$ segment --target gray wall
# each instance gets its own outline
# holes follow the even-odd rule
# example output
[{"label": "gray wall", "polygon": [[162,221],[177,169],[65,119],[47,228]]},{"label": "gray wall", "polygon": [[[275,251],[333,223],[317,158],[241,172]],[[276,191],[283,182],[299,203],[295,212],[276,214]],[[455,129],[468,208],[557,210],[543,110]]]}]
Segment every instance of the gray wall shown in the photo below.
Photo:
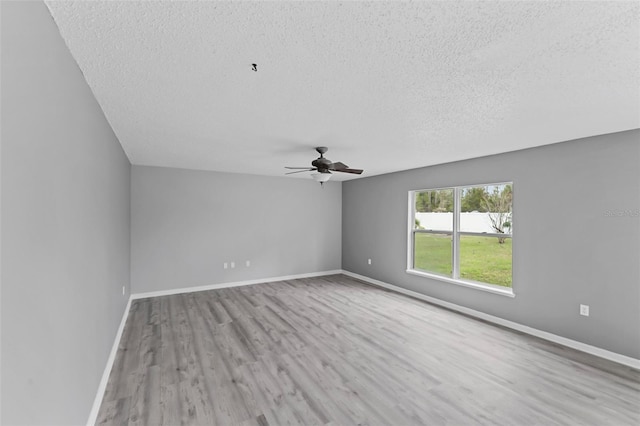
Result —
[{"label": "gray wall", "polygon": [[[343,269],[522,324],[631,357],[640,358],[640,218],[636,215],[640,205],[640,130],[635,130],[573,141],[515,152],[346,182],[343,186]],[[407,193],[413,189],[506,181],[514,181],[513,289],[516,295],[513,299],[406,273],[408,204]],[[579,316],[580,303],[591,305],[590,317]],[[622,212],[631,209],[631,214],[609,217],[607,211]],[[367,258],[372,258],[372,265],[367,265]]]},{"label": "gray wall", "polygon": [[[2,2],[1,34],[2,146],[1,178],[2,220],[2,279],[1,320],[2,352],[2,424],[55,425],[84,424],[87,420],[128,297],[129,283],[130,164],[60,35],[45,5],[41,2]],[[126,286],[126,295],[122,296],[121,287]]]},{"label": "gray wall", "polygon": [[[131,280],[134,293],[139,293],[339,269],[341,265],[341,182],[329,182],[322,187],[310,179],[298,179],[139,166],[134,166],[132,172],[132,270]],[[233,261],[237,266],[233,269],[223,269],[223,263]],[[251,266],[245,267],[245,260],[250,260]]]}]

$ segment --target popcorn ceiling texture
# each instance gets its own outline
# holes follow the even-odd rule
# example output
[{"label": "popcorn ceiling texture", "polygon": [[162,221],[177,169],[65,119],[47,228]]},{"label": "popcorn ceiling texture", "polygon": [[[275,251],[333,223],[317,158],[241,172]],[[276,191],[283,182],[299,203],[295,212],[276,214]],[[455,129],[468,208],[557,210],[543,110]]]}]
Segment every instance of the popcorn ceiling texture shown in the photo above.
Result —
[{"label": "popcorn ceiling texture", "polygon": [[[68,46],[133,164],[137,164],[273,175],[283,175],[285,165],[306,166],[317,156],[313,146],[329,145],[328,158],[365,170],[365,176],[463,159],[640,127],[640,3],[636,2],[102,2],[47,2],[48,6]],[[257,63],[258,72],[251,71],[251,63]]]}]

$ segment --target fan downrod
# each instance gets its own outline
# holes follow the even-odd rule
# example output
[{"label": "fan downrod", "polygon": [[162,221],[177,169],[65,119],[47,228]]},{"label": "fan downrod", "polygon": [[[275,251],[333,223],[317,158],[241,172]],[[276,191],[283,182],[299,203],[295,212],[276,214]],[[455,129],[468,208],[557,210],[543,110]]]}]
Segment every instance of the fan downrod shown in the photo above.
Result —
[{"label": "fan downrod", "polygon": [[328,151],[328,148],[326,147],[322,147],[316,147],[315,149],[321,156]]}]

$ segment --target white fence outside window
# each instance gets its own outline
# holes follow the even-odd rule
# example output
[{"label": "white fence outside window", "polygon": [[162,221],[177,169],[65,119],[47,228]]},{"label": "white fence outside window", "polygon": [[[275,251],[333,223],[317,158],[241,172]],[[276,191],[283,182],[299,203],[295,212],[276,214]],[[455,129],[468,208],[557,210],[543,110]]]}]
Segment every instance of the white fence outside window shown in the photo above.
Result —
[{"label": "white fence outside window", "polygon": [[[496,231],[492,226],[489,216],[490,213],[482,212],[462,212],[460,215],[460,232],[496,233]],[[436,229],[446,231],[452,231],[453,221],[453,212],[431,212],[425,213],[415,212],[415,218],[420,222],[420,226],[426,229]],[[511,228],[506,228],[504,232],[511,233]]]}]

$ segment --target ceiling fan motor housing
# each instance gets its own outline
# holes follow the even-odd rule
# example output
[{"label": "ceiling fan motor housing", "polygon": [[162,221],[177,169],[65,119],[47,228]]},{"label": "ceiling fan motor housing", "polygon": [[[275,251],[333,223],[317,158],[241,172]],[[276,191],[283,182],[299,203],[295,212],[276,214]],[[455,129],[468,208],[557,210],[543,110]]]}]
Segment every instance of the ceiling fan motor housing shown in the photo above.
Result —
[{"label": "ceiling fan motor housing", "polygon": [[320,157],[312,162],[312,166],[317,168],[319,172],[324,173],[325,173],[329,172],[329,168],[331,167],[332,163],[331,161],[323,157]]},{"label": "ceiling fan motor housing", "polygon": [[321,173],[331,173],[329,169],[333,163],[331,161],[323,157],[323,154],[328,151],[328,147],[315,147],[316,151],[320,154],[320,157],[312,162],[312,166],[317,168],[317,171]]}]

